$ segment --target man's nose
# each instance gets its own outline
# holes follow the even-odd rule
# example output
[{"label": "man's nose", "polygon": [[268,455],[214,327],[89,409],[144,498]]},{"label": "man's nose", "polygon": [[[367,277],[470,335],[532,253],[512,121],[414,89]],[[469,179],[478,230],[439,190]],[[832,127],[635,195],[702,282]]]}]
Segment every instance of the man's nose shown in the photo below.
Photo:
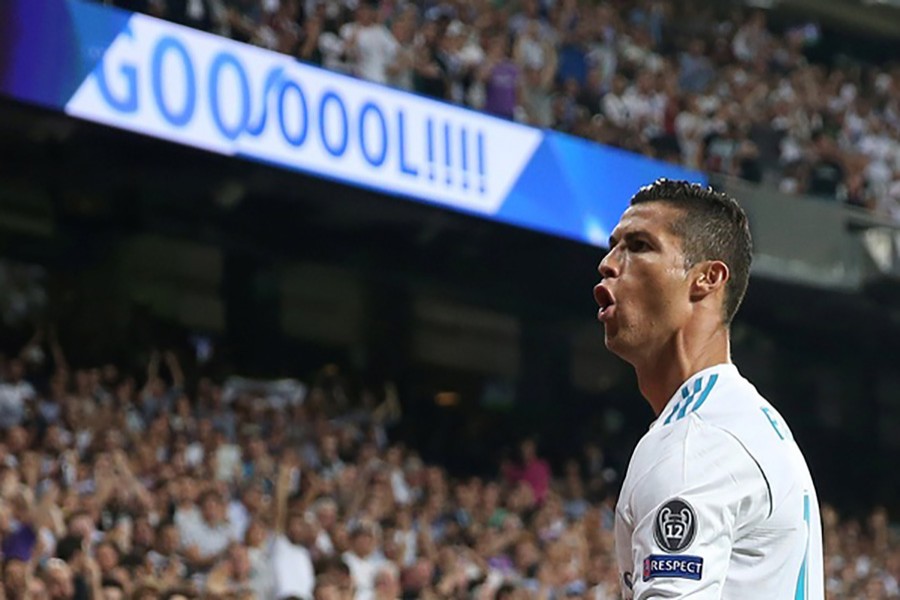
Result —
[{"label": "man's nose", "polygon": [[615,277],[619,275],[618,264],[614,255],[615,254],[614,250],[610,250],[599,264],[598,269],[601,278],[605,279],[611,277]]}]

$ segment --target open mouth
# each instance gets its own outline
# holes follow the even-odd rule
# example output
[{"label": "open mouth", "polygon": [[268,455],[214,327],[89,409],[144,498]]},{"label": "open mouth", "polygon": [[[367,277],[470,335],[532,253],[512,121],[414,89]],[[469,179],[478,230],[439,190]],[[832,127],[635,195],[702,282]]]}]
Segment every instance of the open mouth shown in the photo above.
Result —
[{"label": "open mouth", "polygon": [[599,306],[598,317],[599,321],[605,321],[612,315],[615,305],[615,299],[611,291],[600,283],[594,287],[594,294],[595,300]]}]

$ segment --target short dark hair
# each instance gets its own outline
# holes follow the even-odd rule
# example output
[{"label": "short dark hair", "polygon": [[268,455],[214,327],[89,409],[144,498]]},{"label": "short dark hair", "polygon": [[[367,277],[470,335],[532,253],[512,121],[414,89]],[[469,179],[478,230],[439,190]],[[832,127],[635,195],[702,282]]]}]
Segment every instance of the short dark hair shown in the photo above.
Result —
[{"label": "short dark hair", "polygon": [[55,555],[62,560],[68,562],[80,552],[83,552],[84,544],[82,536],[75,534],[69,534],[60,539],[56,546]]},{"label": "short dark hair", "polygon": [[686,181],[660,179],[642,188],[631,198],[630,205],[635,205],[648,202],[663,202],[681,209],[684,216],[671,223],[671,229],[682,241],[686,269],[706,260],[719,260],[725,263],[730,271],[730,280],[726,283],[723,321],[726,326],[730,325],[741,304],[747,288],[752,257],[752,242],[747,215],[736,200],[724,193]]},{"label": "short dark hair", "polygon": [[120,590],[125,591],[123,584],[115,578],[107,577],[103,577],[101,581],[101,588],[116,588]]}]

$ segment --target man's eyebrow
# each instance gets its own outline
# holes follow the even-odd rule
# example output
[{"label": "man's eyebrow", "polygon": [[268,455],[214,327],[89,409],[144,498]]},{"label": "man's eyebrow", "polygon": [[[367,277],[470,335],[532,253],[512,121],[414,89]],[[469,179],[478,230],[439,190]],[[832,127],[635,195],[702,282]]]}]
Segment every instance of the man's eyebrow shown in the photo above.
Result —
[{"label": "man's eyebrow", "polygon": [[608,240],[608,244],[610,249],[614,247],[617,243],[619,238],[619,235],[618,237],[614,231],[609,237]]},{"label": "man's eyebrow", "polygon": [[[620,234],[622,239],[627,241],[637,238],[644,238],[652,241],[658,239],[651,233],[644,229],[635,229],[626,231]],[[610,250],[618,243],[620,237],[614,234],[610,236],[608,242]]]}]

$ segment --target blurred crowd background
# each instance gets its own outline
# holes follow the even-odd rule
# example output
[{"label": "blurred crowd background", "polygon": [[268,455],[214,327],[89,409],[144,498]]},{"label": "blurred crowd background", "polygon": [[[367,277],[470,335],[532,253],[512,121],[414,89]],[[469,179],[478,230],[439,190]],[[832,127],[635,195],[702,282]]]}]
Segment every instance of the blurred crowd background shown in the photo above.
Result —
[{"label": "blurred crowd background", "polygon": [[769,184],[787,193],[811,195],[868,209],[900,220],[900,65],[892,53],[881,53],[877,64],[847,53],[838,57],[820,50],[821,29],[810,21],[770,26],[765,11],[724,3],[666,0],[384,0],[106,0],[111,3],[291,55],[312,64],[541,127],[550,128],[686,166]]},{"label": "blurred crowd background", "polygon": [[[3,561],[2,592],[6,598],[48,599],[99,598],[371,599],[426,598],[577,598],[607,600],[620,597],[612,534],[619,469],[608,462],[602,439],[585,445],[583,451],[553,465],[542,456],[539,436],[522,439],[510,454],[484,467],[492,476],[452,476],[439,464],[430,464],[391,434],[403,417],[403,402],[391,382],[372,390],[354,386],[352,376],[331,364],[319,370],[311,381],[186,378],[177,353],[151,351],[144,371],[134,374],[113,363],[73,369],[52,328],[39,331],[18,355],[0,357],[0,547]],[[828,598],[880,600],[900,596],[900,539],[882,507],[861,518],[844,517],[826,504],[823,511]],[[565,435],[545,430],[543,436]]]}]

